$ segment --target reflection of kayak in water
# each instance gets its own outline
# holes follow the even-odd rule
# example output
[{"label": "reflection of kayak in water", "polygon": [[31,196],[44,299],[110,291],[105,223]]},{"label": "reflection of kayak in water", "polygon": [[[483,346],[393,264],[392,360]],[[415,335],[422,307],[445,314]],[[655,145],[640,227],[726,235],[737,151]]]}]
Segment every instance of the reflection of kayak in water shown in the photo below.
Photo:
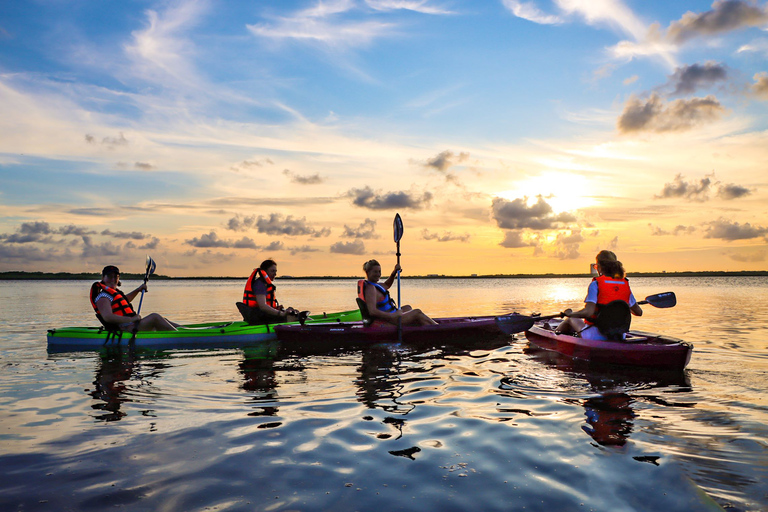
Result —
[{"label": "reflection of kayak in water", "polygon": [[[109,332],[103,327],[69,327],[49,330],[47,336],[49,349],[95,349],[112,346],[163,347],[202,347],[259,342],[276,339],[275,324],[263,325],[250,325],[243,321],[226,323],[214,322],[181,326],[177,331],[143,331],[136,333],[134,340],[132,332],[123,332],[116,335]],[[360,313],[358,309],[343,312],[312,315],[305,320],[308,325],[314,322],[349,322],[361,319]]]},{"label": "reflection of kayak in water", "polygon": [[[294,343],[321,344],[325,346],[341,347],[354,345],[398,341],[398,325],[379,322],[367,326],[360,322],[338,324],[320,323],[301,325],[289,325],[285,324],[274,327],[281,343]],[[410,344],[439,344],[444,342],[461,341],[470,338],[499,336],[502,332],[496,324],[494,315],[481,317],[467,317],[435,318],[437,324],[418,326],[402,326],[402,342]]]},{"label": "reflection of kayak in water", "polygon": [[606,364],[659,369],[684,369],[690,359],[693,345],[676,338],[637,331],[627,332],[625,341],[607,341],[591,340],[568,334],[557,334],[547,322],[539,322],[524,333],[530,343],[540,348],[557,352],[573,358],[588,361],[594,364]]}]

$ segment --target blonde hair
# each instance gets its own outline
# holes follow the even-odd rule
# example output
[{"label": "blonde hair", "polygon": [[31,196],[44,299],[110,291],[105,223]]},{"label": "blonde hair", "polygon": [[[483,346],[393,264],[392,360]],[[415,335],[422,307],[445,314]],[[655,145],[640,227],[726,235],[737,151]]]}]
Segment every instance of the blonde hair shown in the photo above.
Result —
[{"label": "blonde hair", "polygon": [[381,266],[379,262],[375,259],[371,259],[363,264],[363,269],[366,274],[375,266]]}]

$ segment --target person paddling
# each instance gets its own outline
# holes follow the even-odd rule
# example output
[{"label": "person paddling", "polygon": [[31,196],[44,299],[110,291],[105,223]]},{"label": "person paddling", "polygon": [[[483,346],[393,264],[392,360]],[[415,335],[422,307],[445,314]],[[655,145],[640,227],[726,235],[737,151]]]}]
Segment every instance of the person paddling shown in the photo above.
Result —
[{"label": "person paddling", "polygon": [[625,276],[625,271],[623,266],[612,251],[602,250],[596,257],[596,265],[592,268],[597,271],[598,276],[593,279],[589,286],[584,308],[577,311],[566,309],[563,313],[567,318],[554,330],[559,333],[577,333],[581,338],[596,340],[604,340],[608,339],[595,325],[599,311],[603,307],[614,301],[624,301],[629,307],[629,311],[636,316],[642,316],[643,312],[631,291],[628,280]]},{"label": "person paddling", "polygon": [[120,330],[129,332],[144,331],[174,331],[179,325],[155,313],[142,317],[133,309],[131,302],[141,291],[147,291],[146,281],[130,293],[125,294],[117,287],[121,285],[119,278],[120,274],[118,267],[111,265],[106,265],[102,271],[102,280],[92,284],[90,292],[90,301],[99,320],[107,327],[114,327]]},{"label": "person paddling", "polygon": [[246,321],[251,324],[268,324],[292,322],[300,321],[307,316],[308,312],[300,312],[292,307],[285,308],[277,302],[275,291],[277,286],[273,282],[277,274],[277,264],[274,260],[268,259],[253,271],[245,285],[242,303],[238,303],[238,307]]},{"label": "person paddling", "polygon": [[358,297],[365,301],[370,318],[381,320],[388,323],[397,324],[400,317],[403,325],[429,325],[438,323],[418,309],[414,309],[409,305],[402,306],[399,310],[388,292],[401,268],[398,264],[396,266],[386,281],[382,284],[378,282],[381,277],[381,266],[377,260],[373,259],[366,262],[363,266],[367,279],[358,281]]}]

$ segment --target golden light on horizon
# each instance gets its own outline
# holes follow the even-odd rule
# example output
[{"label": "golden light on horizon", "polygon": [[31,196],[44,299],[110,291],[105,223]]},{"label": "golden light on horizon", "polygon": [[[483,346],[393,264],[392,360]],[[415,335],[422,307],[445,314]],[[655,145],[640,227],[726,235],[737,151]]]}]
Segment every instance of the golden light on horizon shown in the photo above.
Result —
[{"label": "golden light on horizon", "polygon": [[532,177],[516,183],[516,188],[499,192],[499,196],[505,199],[510,200],[526,197],[529,206],[535,203],[540,195],[552,208],[554,213],[569,212],[595,205],[596,201],[592,196],[594,190],[588,179],[582,175],[557,172],[545,172],[540,175]]}]

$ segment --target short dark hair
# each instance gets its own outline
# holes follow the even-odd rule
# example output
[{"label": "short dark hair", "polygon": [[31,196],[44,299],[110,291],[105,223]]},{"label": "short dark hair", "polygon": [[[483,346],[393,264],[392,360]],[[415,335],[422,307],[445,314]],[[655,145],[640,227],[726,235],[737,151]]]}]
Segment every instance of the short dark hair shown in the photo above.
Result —
[{"label": "short dark hair", "polygon": [[260,269],[265,271],[271,267],[278,265],[275,261],[271,259],[267,259],[262,262],[259,267]]},{"label": "short dark hair", "polygon": [[108,265],[103,268],[102,272],[102,276],[106,276],[112,274],[120,274],[120,272],[119,268],[113,265]]}]

